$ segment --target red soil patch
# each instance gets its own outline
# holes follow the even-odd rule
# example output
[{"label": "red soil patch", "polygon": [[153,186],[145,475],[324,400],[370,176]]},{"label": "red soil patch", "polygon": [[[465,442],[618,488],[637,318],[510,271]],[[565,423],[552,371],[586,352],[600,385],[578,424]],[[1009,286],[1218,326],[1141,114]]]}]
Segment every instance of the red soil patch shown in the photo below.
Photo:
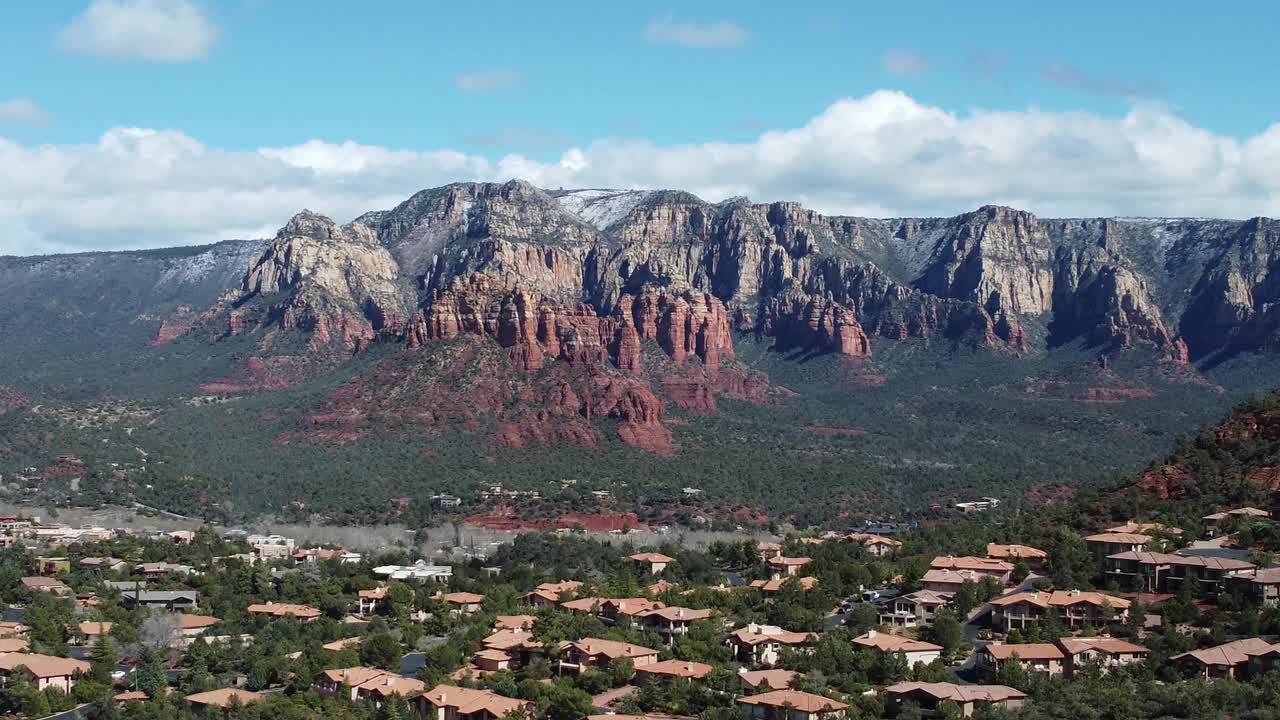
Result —
[{"label": "red soil patch", "polygon": [[1092,403],[1110,404],[1153,397],[1155,393],[1152,389],[1143,387],[1115,387],[1087,386],[1061,381],[1040,381],[1028,383],[1024,389],[1027,395],[1036,398]]},{"label": "red soil patch", "polygon": [[218,379],[200,386],[202,392],[212,394],[238,394],[286,389],[298,385],[315,371],[308,358],[295,356],[273,356],[271,357],[252,357],[247,360],[244,369],[230,376]]}]

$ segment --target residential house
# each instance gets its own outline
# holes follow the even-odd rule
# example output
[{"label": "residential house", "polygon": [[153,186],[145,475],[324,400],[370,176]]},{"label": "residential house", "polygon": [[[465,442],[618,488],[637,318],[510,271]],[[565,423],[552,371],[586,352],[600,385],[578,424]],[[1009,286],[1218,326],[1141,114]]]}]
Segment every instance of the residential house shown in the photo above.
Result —
[{"label": "residential house", "polygon": [[174,544],[181,545],[188,545],[195,541],[195,532],[188,530],[177,530],[166,533],[168,537]]},{"label": "residential house", "polygon": [[7,637],[25,637],[30,631],[29,627],[21,623],[14,621],[0,621],[0,638]]},{"label": "residential house", "polygon": [[943,570],[961,572],[971,572],[991,577],[1002,585],[1008,584],[1014,567],[1012,563],[1002,559],[982,558],[970,556],[938,556],[931,561],[930,568],[934,570]]},{"label": "residential house", "polygon": [[1275,645],[1257,637],[1237,640],[1209,648],[1199,649],[1173,656],[1170,660],[1177,665],[1206,679],[1220,677],[1236,677],[1245,673],[1257,657],[1268,656],[1279,648]]},{"label": "residential house", "polygon": [[797,649],[811,645],[817,640],[817,635],[812,633],[790,632],[776,626],[751,624],[730,632],[729,642],[734,648],[736,661],[755,667],[771,667],[777,663],[779,658],[779,651],[783,646]]},{"label": "residential house", "polygon": [[1214,530],[1225,521],[1232,518],[1242,517],[1267,518],[1271,515],[1268,511],[1253,507],[1243,507],[1217,512],[1207,515],[1202,518],[1202,522],[1206,529]]},{"label": "residential house", "polygon": [[71,588],[64,584],[62,581],[55,578],[42,576],[21,577],[20,583],[24,589],[37,592],[44,592],[59,595],[66,595],[72,592]]},{"label": "residential house", "polygon": [[801,569],[812,562],[812,559],[807,557],[788,557],[779,555],[775,557],[770,558],[767,563],[773,571],[776,577],[783,576],[798,576]]},{"label": "residential house", "polygon": [[1000,500],[992,497],[984,497],[980,500],[955,503],[954,507],[963,513],[984,512],[988,510],[996,508],[1000,505]]},{"label": "residential house", "polygon": [[736,702],[741,710],[752,720],[839,720],[845,716],[847,704],[822,696],[800,691],[787,689],[770,691],[765,693],[738,698]]},{"label": "residential house", "polygon": [[355,688],[370,680],[386,675],[387,671],[376,668],[359,666],[354,667],[324,670],[314,678],[312,686],[317,692],[326,697],[343,696],[347,699],[352,701],[356,700]]},{"label": "residential house", "polygon": [[291,556],[295,548],[295,540],[279,535],[250,535],[247,539],[248,544],[252,547],[254,552],[260,559],[270,561]]},{"label": "residential house", "polygon": [[602,621],[608,624],[616,624],[621,621],[638,619],[642,614],[667,607],[664,602],[639,597],[635,598],[616,598],[598,599],[596,613]]},{"label": "residential house", "polygon": [[46,655],[20,652],[0,654],[0,684],[7,684],[9,676],[18,668],[25,667],[35,679],[35,687],[39,690],[52,688],[70,695],[79,675],[90,671],[90,664],[79,660]]},{"label": "residential house", "polygon": [[319,618],[322,614],[321,610],[310,606],[300,604],[267,602],[259,604],[251,604],[245,609],[249,614],[260,617],[281,618],[289,617],[304,622],[310,622]]},{"label": "residential house", "polygon": [[583,583],[579,581],[570,580],[556,583],[542,583],[522,598],[534,607],[545,606],[551,606],[559,604],[563,598],[573,598]]},{"label": "residential house", "polygon": [[356,702],[366,703],[379,708],[387,701],[396,697],[408,699],[417,697],[426,690],[426,684],[420,680],[385,671],[382,675],[369,679],[353,688]]},{"label": "residential house", "polygon": [[1152,541],[1152,537],[1144,534],[1136,533],[1124,533],[1104,532],[1084,537],[1088,550],[1097,556],[1104,558],[1115,554],[1127,552],[1142,552]]},{"label": "residential house", "polygon": [[675,561],[674,559],[661,553],[653,552],[644,552],[629,556],[628,559],[642,569],[642,570],[651,574],[658,574],[664,571],[668,565]]},{"label": "residential house", "polygon": [[566,641],[559,644],[560,653],[559,666],[560,672],[570,672],[579,673],[590,667],[604,668],[614,659],[630,659],[636,668],[658,661],[659,651],[628,643],[596,638],[585,638],[577,641]]},{"label": "residential house", "polygon": [[26,638],[20,637],[0,637],[0,654],[15,653],[25,653],[30,651],[30,643]]},{"label": "residential house", "polygon": [[879,624],[895,627],[909,628],[931,624],[936,615],[937,611],[949,605],[953,597],[952,593],[937,592],[930,590],[921,590],[896,598],[879,613]]},{"label": "residential house", "polygon": [[223,688],[215,690],[188,695],[185,699],[196,708],[213,708],[219,710],[225,710],[234,706],[242,706],[250,704],[259,700],[264,696],[260,693],[244,690],[237,688]]},{"label": "residential house", "polygon": [[528,630],[532,629],[537,619],[536,616],[524,614],[520,615],[497,615],[495,618],[495,630]]},{"label": "residential house", "polygon": [[1105,673],[1115,667],[1144,661],[1150,654],[1150,650],[1142,646],[1120,639],[1108,637],[1063,637],[1056,642],[1065,654],[1065,676],[1071,678],[1076,671],[1089,664],[1097,664]]},{"label": "residential house", "polygon": [[172,616],[176,624],[180,645],[186,648],[195,638],[204,634],[208,629],[222,621],[217,617],[183,613],[176,613]]},{"label": "residential house", "polygon": [[1142,522],[1130,520],[1121,525],[1104,529],[1104,532],[1113,533],[1132,534],[1176,536],[1180,536],[1183,532],[1181,528],[1162,524],[1157,522]]},{"label": "residential house", "polygon": [[871,630],[853,640],[855,646],[871,649],[881,654],[900,654],[906,659],[908,667],[914,667],[918,665],[927,665],[940,658],[943,647],[930,643],[881,632]]},{"label": "residential house", "polygon": [[533,655],[541,652],[544,647],[542,643],[534,639],[532,633],[524,629],[505,629],[496,632],[484,639],[483,644],[485,649],[503,652],[510,657],[513,665],[517,666],[527,664]]},{"label": "residential house", "polygon": [[770,559],[782,555],[783,548],[781,544],[769,542],[759,542],[757,545],[757,551],[762,562],[766,562]]},{"label": "residential house", "polygon": [[450,607],[450,611],[456,615],[470,614],[478,612],[483,608],[484,596],[479,594],[466,592],[455,592],[442,595],[440,599]]},{"label": "residential house", "polygon": [[480,690],[447,685],[440,685],[420,695],[418,712],[425,720],[495,720],[518,714],[532,716],[534,709],[533,703],[506,697],[487,690]]},{"label": "residential house", "polygon": [[884,536],[871,533],[851,533],[845,537],[849,541],[861,544],[868,553],[876,557],[884,557],[892,555],[903,543]]},{"label": "residential house", "polygon": [[200,592],[193,590],[180,590],[164,591],[142,590],[129,590],[121,593],[124,606],[131,609],[135,607],[160,608],[170,610],[198,608]]},{"label": "residential house", "polygon": [[797,675],[794,671],[778,669],[754,670],[739,669],[739,676],[744,694],[757,694],[773,690],[779,690],[788,689]]},{"label": "residential house", "polygon": [[1038,571],[1042,569],[1048,557],[1048,553],[1041,549],[1019,544],[1007,544],[989,543],[986,548],[987,558],[995,560],[1001,560],[1015,564],[1021,561],[1029,570]]},{"label": "residential house", "polygon": [[113,624],[112,622],[86,621],[68,627],[69,643],[73,645],[88,646],[93,646],[100,638],[110,634]]},{"label": "residential house", "polygon": [[1229,579],[1255,570],[1254,563],[1229,558],[1196,555],[1188,556],[1167,553],[1128,551],[1107,556],[1104,574],[1125,590],[1153,593],[1176,593],[1185,584],[1190,584],[1195,594],[1205,596],[1214,596],[1223,591]]},{"label": "residential house", "polygon": [[1023,629],[1042,621],[1051,613],[1066,627],[1075,628],[1087,625],[1101,626],[1111,619],[1122,620],[1127,617],[1131,601],[1099,592],[1075,590],[1056,591],[1025,591],[1003,596],[989,601],[993,608],[992,623],[998,629],[1005,632],[1016,628]]},{"label": "residential house", "polygon": [[634,616],[640,623],[643,629],[657,633],[669,644],[673,643],[676,638],[687,633],[691,624],[698,621],[709,619],[714,615],[714,611],[709,609],[693,609],[681,607],[662,607],[639,612]]},{"label": "residential house", "polygon": [[71,564],[68,558],[63,556],[55,557],[39,557],[35,558],[36,570],[40,575],[46,575],[51,576],[69,573],[71,568]]},{"label": "residential house", "polygon": [[164,562],[150,562],[148,563],[141,563],[134,567],[134,572],[141,575],[148,580],[156,580],[172,574],[185,576],[191,574],[194,570],[193,566],[182,564],[175,564]]},{"label": "residential house", "polygon": [[385,585],[377,588],[366,590],[361,590],[357,592],[357,615],[364,616],[376,613],[380,607],[385,607],[388,589]]},{"label": "residential house", "polygon": [[1067,654],[1055,643],[993,644],[984,645],[977,653],[977,666],[992,677],[1005,663],[1014,662],[1022,666],[1024,671],[1044,673],[1051,676],[1064,675]]},{"label": "residential house", "polygon": [[1251,594],[1265,607],[1275,607],[1280,606],[1280,567],[1274,567],[1263,569],[1256,569],[1249,574],[1242,573],[1231,577],[1231,583],[1245,585],[1247,592]]},{"label": "residential house", "polygon": [[506,651],[486,648],[475,653],[472,657],[472,662],[478,671],[485,673],[513,669],[515,660],[514,656]]},{"label": "residential house", "polygon": [[971,570],[930,569],[921,577],[921,587],[925,590],[953,595],[959,591],[966,583],[979,583],[988,575]]},{"label": "residential house", "polygon": [[86,557],[79,560],[78,564],[81,568],[99,574],[103,574],[111,572],[124,572],[128,567],[128,563],[124,560],[111,557]]},{"label": "residential house", "polygon": [[750,587],[757,589],[767,595],[778,593],[789,584],[793,584],[801,590],[808,591],[818,586],[818,578],[810,577],[778,576],[768,580],[755,580],[750,583]]},{"label": "residential house", "polygon": [[916,704],[924,711],[935,715],[940,713],[939,705],[944,702],[951,702],[958,706],[962,717],[971,717],[979,707],[996,707],[1009,710],[1021,708],[1026,703],[1027,695],[1013,688],[1001,685],[962,685],[946,682],[900,682],[884,689],[893,705],[900,707],[903,703],[910,702]]},{"label": "residential house", "polygon": [[703,680],[714,668],[709,664],[674,659],[663,661],[655,662],[636,668],[635,684],[641,686],[649,684],[660,684],[664,685],[679,681]]},{"label": "residential house", "polygon": [[353,636],[351,637],[343,638],[321,645],[322,649],[329,652],[340,652],[350,647],[358,647],[362,644],[363,638],[359,636]]},{"label": "residential house", "polygon": [[646,589],[648,593],[655,596],[673,590],[676,586],[672,583],[664,579],[660,579],[649,585]]}]

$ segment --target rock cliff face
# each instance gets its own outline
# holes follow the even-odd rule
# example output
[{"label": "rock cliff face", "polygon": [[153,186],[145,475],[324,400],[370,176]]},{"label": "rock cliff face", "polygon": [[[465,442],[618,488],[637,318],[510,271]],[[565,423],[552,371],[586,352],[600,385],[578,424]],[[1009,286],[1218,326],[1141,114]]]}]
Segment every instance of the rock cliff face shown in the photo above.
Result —
[{"label": "rock cliff face", "polygon": [[305,210],[290,220],[263,254],[251,263],[235,302],[238,306],[260,297],[272,303],[259,318],[232,311],[228,316],[227,333],[235,335],[260,327],[276,326],[282,330],[299,329],[309,333],[312,350],[337,346],[353,351],[384,332],[399,336],[404,332],[408,315],[406,308],[413,306],[399,286],[401,275],[396,261],[365,225],[356,222],[341,228],[328,219]]},{"label": "rock cliff face", "polygon": [[239,293],[222,308],[230,334],[265,328],[306,330],[313,346],[356,348],[378,338],[403,340],[413,346],[466,334],[489,337],[504,349],[516,367],[531,372],[560,361],[575,365],[607,364],[624,374],[644,372],[644,346],[655,345],[677,366],[695,360],[708,371],[732,362],[734,331],[770,337],[778,350],[869,356],[877,343],[915,339],[1016,353],[1041,353],[1066,343],[1081,343],[1106,353],[1143,348],[1179,365],[1223,351],[1273,349],[1280,340],[1280,229],[1270,220],[1230,221],[1126,219],[1042,220],[1027,212],[992,205],[952,218],[873,219],[824,216],[793,203],[752,204],[741,198],[713,204],[679,191],[542,190],[514,180],[504,184],[457,184],[420,192],[391,210],[370,213],[343,227],[306,211],[293,219],[250,267]]}]

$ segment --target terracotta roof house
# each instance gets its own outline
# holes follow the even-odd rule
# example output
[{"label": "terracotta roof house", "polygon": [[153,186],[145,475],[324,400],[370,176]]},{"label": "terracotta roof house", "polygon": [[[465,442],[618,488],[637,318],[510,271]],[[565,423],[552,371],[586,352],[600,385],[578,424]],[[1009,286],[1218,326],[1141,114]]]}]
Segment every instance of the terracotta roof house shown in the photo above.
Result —
[{"label": "terracotta roof house", "polygon": [[85,621],[69,627],[71,644],[76,645],[92,646],[99,638],[110,634],[113,622]]},{"label": "terracotta roof house", "polygon": [[1233,509],[1217,512],[1204,516],[1202,519],[1203,524],[1208,528],[1212,529],[1225,520],[1234,517],[1246,517],[1265,518],[1270,517],[1271,513],[1265,510],[1253,507],[1242,507]]},{"label": "terracotta roof house", "polygon": [[447,685],[439,685],[419,696],[419,714],[424,718],[435,720],[494,720],[521,713],[531,715],[534,709],[533,703],[506,697],[487,690],[480,690]]},{"label": "terracotta roof house", "polygon": [[819,695],[789,689],[772,691],[756,695],[738,698],[737,702],[741,710],[754,720],[837,720],[844,717],[848,705]]},{"label": "terracotta roof house", "polygon": [[224,688],[215,690],[188,695],[185,699],[194,706],[209,707],[223,709],[236,705],[245,705],[261,700],[262,694],[235,688]]},{"label": "terracotta roof house", "polygon": [[902,546],[901,542],[884,536],[871,533],[851,533],[845,537],[849,541],[861,544],[868,553],[877,557],[884,557],[890,555]]},{"label": "terracotta roof house", "polygon": [[1180,536],[1183,532],[1181,528],[1167,525],[1156,522],[1142,522],[1130,520],[1121,525],[1104,529],[1105,533],[1112,533],[1154,535],[1160,534],[1172,536]]},{"label": "terracotta roof house", "polygon": [[495,619],[495,629],[500,630],[527,630],[532,629],[537,618],[532,615],[498,615]]},{"label": "terracotta roof house", "polygon": [[320,617],[323,613],[318,609],[310,606],[299,604],[269,602],[264,604],[250,604],[245,611],[253,615],[277,618],[291,617],[303,622],[310,622]]},{"label": "terracotta roof house", "polygon": [[1190,584],[1195,594],[1205,596],[1214,596],[1225,589],[1228,580],[1235,576],[1251,572],[1257,567],[1253,563],[1235,559],[1211,556],[1171,554],[1167,553],[1127,551],[1110,555],[1106,558],[1104,574],[1108,578],[1116,581],[1119,586],[1128,590],[1153,593],[1175,593],[1185,584]]},{"label": "terracotta roof house", "polygon": [[1219,677],[1235,677],[1248,668],[1252,658],[1268,654],[1277,649],[1275,645],[1257,637],[1233,641],[1216,646],[1192,651],[1173,656],[1171,661],[1206,678]]},{"label": "terracotta roof house", "polygon": [[40,576],[21,577],[20,583],[24,589],[39,592],[45,592],[60,595],[70,594],[72,589],[56,578]]},{"label": "terracotta roof house", "polygon": [[450,605],[452,612],[456,614],[467,614],[479,612],[482,608],[485,597],[479,594],[466,592],[454,592],[442,595],[440,599]]},{"label": "terracotta roof house", "polygon": [[755,580],[750,583],[750,587],[757,589],[766,595],[778,593],[794,580],[800,590],[811,590],[817,586],[818,582],[817,578],[811,577],[801,577],[787,576],[783,575],[767,580]]},{"label": "terracotta roof house", "polygon": [[426,683],[416,679],[389,672],[385,672],[380,675],[366,680],[352,688],[356,701],[369,703],[378,708],[389,699],[396,697],[408,699],[416,697],[426,690]]},{"label": "terracotta roof house", "polygon": [[599,600],[598,616],[606,623],[613,624],[624,618],[638,618],[643,614],[666,607],[665,603],[641,597],[635,598],[610,598]]},{"label": "terracotta roof house", "polygon": [[768,559],[767,564],[773,569],[775,573],[788,576],[795,576],[799,574],[801,568],[811,563],[813,559],[806,557],[788,557],[779,555]]},{"label": "terracotta roof house", "polygon": [[1052,676],[1065,674],[1066,653],[1057,645],[1052,643],[1027,643],[1025,644],[989,644],[980,649],[977,655],[977,665],[990,675],[994,675],[1006,662],[1016,662],[1029,672],[1040,672]]},{"label": "terracotta roof house", "polygon": [[762,561],[766,561],[771,558],[781,556],[783,548],[781,544],[769,542],[761,542],[757,544],[757,550]]},{"label": "terracotta roof house", "polygon": [[631,659],[636,668],[658,661],[659,651],[628,643],[596,638],[585,638],[577,641],[567,641],[560,643],[560,656],[559,665],[560,671],[581,672],[590,667],[606,667],[611,660],[623,658]]},{"label": "terracotta roof house", "polygon": [[815,633],[790,632],[776,626],[762,625],[752,623],[730,632],[728,643],[734,646],[736,661],[753,666],[771,667],[777,663],[779,650],[783,647],[801,648],[810,645],[818,639]]},{"label": "terracotta roof house", "polygon": [[35,678],[37,690],[53,688],[70,695],[78,676],[90,670],[90,664],[79,660],[46,655],[21,652],[0,654],[0,678],[7,679],[12,672],[21,667],[25,667]]},{"label": "terracotta roof house", "polygon": [[[1026,591],[1014,593],[991,600],[993,625],[998,629],[1005,632],[1015,628],[1024,629],[1044,618],[1047,613],[1056,613],[1063,625],[1072,628],[1091,624],[1096,626],[1110,619],[1123,619],[1127,617],[1131,602],[1123,598],[1098,592],[1077,590],[1063,591]],[[1110,617],[1105,612],[1109,607]]]},{"label": "terracotta roof house", "polygon": [[636,684],[641,685],[652,683],[667,683],[678,680],[704,679],[714,668],[707,664],[682,660],[672,659],[652,663],[636,668]]},{"label": "terracotta roof house", "polygon": [[656,595],[673,590],[676,586],[672,583],[664,579],[660,579],[647,587],[647,591],[652,595]]},{"label": "terracotta roof house", "polygon": [[363,616],[371,614],[376,612],[380,606],[385,604],[388,590],[387,586],[381,586],[376,588],[367,590],[361,590],[357,592],[357,614]]},{"label": "terracotta roof house", "polygon": [[497,649],[487,648],[475,653],[472,657],[472,662],[480,673],[489,673],[512,669],[515,658],[510,652]]},{"label": "terracotta roof house", "polygon": [[121,593],[123,602],[126,608],[142,607],[172,610],[198,607],[200,592],[195,590],[167,590],[161,591],[145,590],[126,590]]},{"label": "terracotta roof house", "polygon": [[24,636],[30,631],[29,627],[21,623],[13,621],[0,621],[0,637],[20,636]]},{"label": "terracotta roof house", "polygon": [[343,638],[322,645],[321,649],[332,652],[339,652],[349,647],[358,647],[362,644],[363,638],[359,636]]},{"label": "terracotta roof house", "polygon": [[387,671],[376,668],[358,666],[354,667],[325,670],[318,674],[313,681],[313,686],[320,694],[328,696],[343,695],[349,700],[355,701],[356,697],[355,688],[368,681],[387,674]]},{"label": "terracotta roof house", "polygon": [[1084,539],[1089,550],[1096,555],[1104,557],[1128,551],[1136,552],[1145,550],[1147,545],[1152,542],[1152,537],[1144,534],[1136,533],[1125,533],[1105,532],[1087,536]]},{"label": "terracotta roof house", "polygon": [[971,556],[938,556],[931,561],[930,568],[937,570],[947,570],[961,572],[971,572],[989,576],[993,578],[1002,584],[1007,584],[1015,565],[1003,559],[982,558]]},{"label": "terracotta roof house", "polygon": [[1264,569],[1258,569],[1246,574],[1238,574],[1231,578],[1231,584],[1242,584],[1246,586],[1248,592],[1258,599],[1264,607],[1275,607],[1280,605],[1280,567],[1273,567]]},{"label": "terracotta roof house", "polygon": [[958,570],[933,568],[925,572],[921,579],[921,587],[932,592],[953,594],[959,591],[965,583],[979,583],[988,575],[972,570]]},{"label": "terracotta roof house", "polygon": [[674,562],[674,559],[661,553],[653,552],[645,552],[631,555],[627,559],[651,574],[658,574],[665,570],[667,566]]},{"label": "terracotta roof house", "polygon": [[908,628],[932,624],[937,612],[952,603],[953,593],[920,590],[915,592],[896,598],[879,613],[879,624],[895,627]]},{"label": "terracotta roof house", "polygon": [[561,597],[566,596],[573,597],[582,586],[583,582],[570,580],[554,583],[542,583],[522,598],[534,606],[545,605],[555,605],[560,603]]},{"label": "terracotta roof house", "polygon": [[739,671],[739,678],[745,693],[752,694],[775,690],[788,689],[797,674],[792,670],[772,669],[749,671],[744,669]]},{"label": "terracotta roof house", "polygon": [[1016,689],[1001,685],[961,685],[950,683],[901,682],[885,688],[885,692],[896,706],[908,701],[914,702],[926,711],[937,712],[939,704],[945,701],[956,703],[960,707],[961,715],[965,717],[971,716],[978,707],[993,706],[1011,710],[1019,708],[1025,704],[1027,696]]},{"label": "terracotta roof house", "polygon": [[989,543],[986,548],[987,558],[1002,560],[1012,563],[1021,562],[1029,568],[1035,570],[1041,569],[1048,556],[1046,551],[1026,545]]},{"label": "terracotta roof house", "polygon": [[692,623],[709,619],[715,615],[714,611],[709,609],[693,609],[681,607],[662,607],[639,612],[635,616],[643,629],[654,632],[662,636],[668,644],[673,643],[676,638],[687,633]]},{"label": "terracotta roof house", "polygon": [[870,649],[882,654],[900,654],[904,656],[909,666],[926,665],[940,658],[943,648],[935,644],[871,630],[853,640],[854,645]]},{"label": "terracotta roof house", "polygon": [[8,637],[0,637],[0,654],[13,653],[22,653],[29,652],[30,648],[29,641],[22,637],[10,636]]},{"label": "terracotta roof house", "polygon": [[1145,647],[1120,639],[1108,637],[1099,637],[1079,638],[1066,637],[1058,639],[1057,644],[1064,652],[1066,661],[1065,672],[1066,677],[1071,678],[1077,670],[1090,663],[1096,664],[1105,672],[1115,667],[1142,661],[1149,656],[1150,650]]}]

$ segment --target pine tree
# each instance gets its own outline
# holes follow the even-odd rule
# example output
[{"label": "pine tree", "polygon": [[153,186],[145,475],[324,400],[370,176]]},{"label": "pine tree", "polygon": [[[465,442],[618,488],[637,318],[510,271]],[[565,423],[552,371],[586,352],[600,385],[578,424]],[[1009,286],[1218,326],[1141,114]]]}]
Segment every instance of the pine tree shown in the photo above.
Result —
[{"label": "pine tree", "polygon": [[117,660],[113,642],[107,634],[97,640],[92,649],[90,656],[91,669],[88,677],[94,682],[105,684],[110,684]]}]

